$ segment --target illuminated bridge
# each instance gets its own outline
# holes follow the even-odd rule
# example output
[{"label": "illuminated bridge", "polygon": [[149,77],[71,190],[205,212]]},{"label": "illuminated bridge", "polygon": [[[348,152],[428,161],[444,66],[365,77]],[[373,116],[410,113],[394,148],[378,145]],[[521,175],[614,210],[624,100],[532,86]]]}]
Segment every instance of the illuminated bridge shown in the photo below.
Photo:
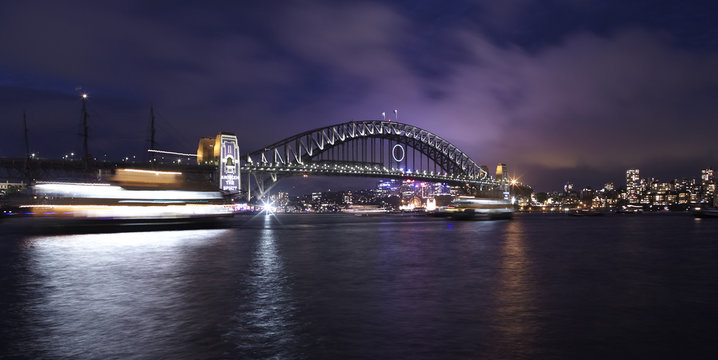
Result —
[{"label": "illuminated bridge", "polygon": [[[342,176],[405,179],[461,185],[470,192],[489,192],[501,189],[505,183],[498,182],[455,145],[435,134],[412,125],[397,122],[372,120],[347,122],[303,132],[241,156],[236,152],[238,140],[233,136],[234,145],[228,147],[222,142],[222,154],[211,161],[219,163],[219,167],[211,164],[201,165],[183,163],[165,164],[154,162],[105,162],[91,161],[86,168],[80,161],[70,160],[0,158],[0,179],[12,179],[20,181],[29,177],[37,181],[71,180],[81,178],[99,178],[101,174],[111,174],[115,169],[127,167],[160,170],[182,171],[186,176],[199,182],[213,183],[230,192],[240,190],[247,192],[247,196],[263,197],[280,179],[293,176]],[[232,158],[232,188],[225,188],[223,170]],[[219,142],[226,135],[219,134]],[[176,153],[186,157],[195,155]],[[240,186],[238,175],[243,177]],[[236,170],[239,164],[239,175]]]},{"label": "illuminated bridge", "polygon": [[[258,150],[241,156],[241,173],[246,175],[250,182],[242,188],[258,190],[261,198],[281,177],[294,176],[355,176],[406,179],[467,185],[479,190],[496,190],[502,185],[490,178],[487,172],[456,146],[436,134],[409,124],[387,121],[353,121],[307,131],[282,140]],[[256,187],[250,183],[253,177]]]}]

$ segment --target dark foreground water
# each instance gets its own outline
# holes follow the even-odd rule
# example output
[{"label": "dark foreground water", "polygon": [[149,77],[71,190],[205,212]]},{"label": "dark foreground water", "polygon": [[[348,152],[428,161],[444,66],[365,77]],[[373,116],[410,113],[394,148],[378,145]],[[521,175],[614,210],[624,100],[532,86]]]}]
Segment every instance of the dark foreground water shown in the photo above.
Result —
[{"label": "dark foreground water", "polygon": [[0,243],[0,358],[67,358],[78,359],[145,358],[189,359],[218,358],[341,359],[347,358],[404,359],[667,358],[718,358],[718,220],[697,220],[687,216],[615,216],[584,218],[522,215],[511,221],[459,222],[419,217],[285,216],[236,219],[234,228],[222,229],[46,236],[3,233]]}]

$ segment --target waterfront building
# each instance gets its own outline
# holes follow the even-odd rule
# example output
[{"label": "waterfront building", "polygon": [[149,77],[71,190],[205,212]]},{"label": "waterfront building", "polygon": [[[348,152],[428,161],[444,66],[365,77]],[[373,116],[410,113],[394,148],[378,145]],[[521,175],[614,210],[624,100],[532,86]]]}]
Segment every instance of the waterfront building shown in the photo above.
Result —
[{"label": "waterfront building", "polygon": [[501,182],[508,182],[509,180],[507,165],[502,163],[501,163],[497,165],[496,174],[496,181]]},{"label": "waterfront building", "polygon": [[219,153],[215,153],[215,148],[216,138],[212,137],[201,137],[199,141],[197,152],[197,164],[212,164],[216,163],[219,157]]},{"label": "waterfront building", "polygon": [[706,203],[712,203],[714,198],[716,187],[715,177],[713,169],[701,169],[701,202]]},{"label": "waterfront building", "polygon": [[484,171],[490,176],[489,169],[488,165],[480,165],[480,168]]},{"label": "waterfront building", "polygon": [[564,188],[564,193],[568,194],[574,191],[573,190],[574,185],[570,182],[568,182],[564,185],[563,190]]},{"label": "waterfront building", "polygon": [[630,169],[626,171],[626,198],[629,204],[638,204],[640,201],[640,173],[639,169]]}]

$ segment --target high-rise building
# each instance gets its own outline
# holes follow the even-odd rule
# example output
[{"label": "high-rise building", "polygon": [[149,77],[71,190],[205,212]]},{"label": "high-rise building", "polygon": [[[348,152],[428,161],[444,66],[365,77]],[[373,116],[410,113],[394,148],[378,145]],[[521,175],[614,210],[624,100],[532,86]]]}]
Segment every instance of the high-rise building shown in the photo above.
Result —
[{"label": "high-rise building", "polygon": [[628,169],[626,172],[626,189],[627,199],[630,204],[638,204],[640,201],[641,188],[640,179],[640,173],[639,169]]},{"label": "high-rise building", "polygon": [[716,185],[714,170],[712,169],[701,169],[701,189],[702,187],[701,196],[701,201],[705,203],[712,203],[715,195]]},{"label": "high-rise building", "polygon": [[507,166],[506,164],[501,163],[497,165],[496,172],[496,181],[503,182],[507,182],[509,181],[508,177],[508,173]]},{"label": "high-rise building", "polygon": [[488,165],[481,165],[480,167],[487,175],[487,177],[490,173],[489,174],[489,169]]},{"label": "high-rise building", "polygon": [[569,193],[573,192],[574,185],[570,182],[567,182],[564,186],[564,193]]}]

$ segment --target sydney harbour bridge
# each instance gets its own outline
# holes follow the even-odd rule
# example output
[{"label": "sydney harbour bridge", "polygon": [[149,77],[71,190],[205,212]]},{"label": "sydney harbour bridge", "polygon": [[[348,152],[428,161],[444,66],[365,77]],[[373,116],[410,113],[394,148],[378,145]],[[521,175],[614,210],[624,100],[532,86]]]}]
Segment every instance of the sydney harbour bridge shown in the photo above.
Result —
[{"label": "sydney harbour bridge", "polygon": [[[506,184],[490,177],[486,168],[480,166],[454,144],[432,132],[409,124],[391,121],[367,120],[347,122],[315,129],[291,136],[252,152],[240,155],[239,159],[229,160],[236,169],[237,190],[260,199],[282,178],[297,176],[342,176],[405,179],[461,185],[474,191],[498,191]],[[0,179],[24,179],[30,171],[34,180],[56,180],[62,178],[72,178],[83,169],[78,163],[58,160],[20,159],[0,159]],[[189,174],[202,174],[215,183],[221,175],[217,174],[218,163],[221,168],[223,160],[214,158],[214,162],[200,161],[196,164],[163,164],[154,162],[132,163],[132,167],[161,170],[166,169],[179,169]],[[95,161],[83,170],[88,173],[118,168],[131,164]]]},{"label": "sydney harbour bridge", "polygon": [[500,183],[491,178],[487,172],[456,146],[436,134],[409,124],[389,121],[368,120],[342,123],[307,131],[276,142],[261,149],[241,156],[241,172],[252,177],[260,194],[264,193],[282,177],[321,175],[405,179],[475,186],[479,189],[488,190],[499,187]]}]

